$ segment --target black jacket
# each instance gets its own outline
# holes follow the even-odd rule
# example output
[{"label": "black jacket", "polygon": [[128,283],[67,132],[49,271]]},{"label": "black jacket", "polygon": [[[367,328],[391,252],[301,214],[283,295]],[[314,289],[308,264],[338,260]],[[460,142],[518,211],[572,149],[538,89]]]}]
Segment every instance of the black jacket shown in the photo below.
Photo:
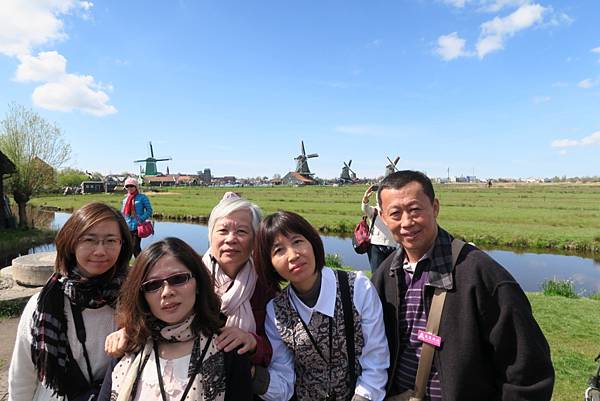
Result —
[{"label": "black jacket", "polygon": [[[440,324],[439,335],[442,339],[442,346],[435,352],[434,363],[440,377],[443,401],[522,400],[542,401],[551,399],[554,381],[554,374],[548,343],[533,316],[529,301],[519,285],[507,271],[484,252],[467,243],[463,249],[453,270],[446,264],[448,275],[452,277],[450,289],[447,293]],[[398,394],[398,389],[394,388],[394,378],[399,352],[399,334],[398,317],[400,301],[398,297],[399,277],[403,279],[402,263],[404,257],[401,248],[384,261],[371,279],[379,294],[383,307],[385,328],[390,350],[390,365],[387,395]],[[426,285],[424,291],[425,311],[429,312],[434,289],[431,285]],[[449,247],[448,234],[440,228],[435,247]],[[450,249],[444,249],[444,254],[450,254]],[[434,263],[430,268],[436,268]]]}]

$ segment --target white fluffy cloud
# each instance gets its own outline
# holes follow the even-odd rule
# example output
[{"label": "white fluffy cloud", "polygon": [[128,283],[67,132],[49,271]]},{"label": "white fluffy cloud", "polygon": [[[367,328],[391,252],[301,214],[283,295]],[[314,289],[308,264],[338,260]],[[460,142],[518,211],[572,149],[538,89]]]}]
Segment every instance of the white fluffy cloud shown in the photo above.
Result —
[{"label": "white fluffy cloud", "polygon": [[78,109],[86,113],[98,116],[102,116],[115,113],[117,111],[115,107],[108,104],[109,98],[107,94],[102,90],[102,86],[96,83],[93,77],[89,76],[81,76],[70,74],[66,74],[62,79],[44,84],[35,89],[32,96],[34,103],[39,106],[48,109],[66,112]]},{"label": "white fluffy cloud", "polygon": [[39,53],[37,57],[29,55],[21,56],[19,58],[21,62],[17,69],[15,77],[16,80],[24,82],[29,81],[50,81],[60,79],[65,73],[67,60],[56,51],[52,51]]},{"label": "white fluffy cloud", "polygon": [[505,17],[498,17],[486,22],[481,25],[481,35],[476,45],[477,55],[481,58],[492,52],[502,49],[507,38],[512,36],[518,32],[531,27],[542,22],[544,13],[547,9],[538,4],[526,4],[519,7],[516,11]]},{"label": "white fluffy cloud", "polygon": [[462,8],[469,3],[476,3],[479,11],[496,13],[506,8],[516,8],[513,12],[505,16],[496,16],[492,19],[484,22],[480,26],[480,34],[472,52],[466,48],[466,40],[459,37],[455,32],[438,37],[435,51],[442,59],[447,60],[476,55],[481,59],[491,53],[504,49],[507,40],[519,32],[537,26],[553,26],[569,23],[573,21],[567,14],[554,12],[552,8],[533,3],[529,0],[481,0],[477,2],[462,0],[444,0],[445,3]]},{"label": "white fluffy cloud", "polygon": [[536,104],[540,104],[549,102],[551,101],[551,97],[549,96],[535,96],[532,98],[532,102]]},{"label": "white fluffy cloud", "polygon": [[[600,54],[600,46],[598,47],[597,47],[593,49],[591,49],[591,52],[598,53],[596,54]],[[600,59],[598,59],[599,64],[600,63]]]},{"label": "white fluffy cloud", "polygon": [[63,30],[63,23],[59,17],[79,10],[86,12],[92,7],[92,3],[87,1],[69,0],[3,0],[0,9],[0,53],[10,56],[28,55],[33,48],[52,42],[66,39],[67,35]]},{"label": "white fluffy cloud", "polygon": [[91,1],[71,0],[1,0],[0,13],[0,54],[18,58],[20,62],[15,74],[15,80],[19,82],[41,82],[41,86],[35,87],[32,97],[33,103],[37,106],[53,110],[68,111],[77,110],[97,116],[102,116],[116,112],[115,107],[108,104],[110,99],[104,91],[105,87],[95,81],[92,76],[67,73],[67,59],[56,51],[43,51],[33,56],[33,49],[50,46],[58,41],[67,40],[68,36],[64,31],[64,25],[61,19],[66,15],[75,13],[86,20],[93,5]]},{"label": "white fluffy cloud", "polygon": [[437,42],[438,46],[435,51],[441,58],[448,61],[460,57],[469,55],[465,50],[466,41],[458,36],[457,32],[454,32],[447,35],[443,35],[438,38]]},{"label": "white fluffy cloud", "polygon": [[583,89],[589,89],[597,85],[597,82],[593,80],[588,78],[578,82],[577,86]]},{"label": "white fluffy cloud", "polygon": [[579,146],[589,146],[597,144],[600,144],[600,131],[596,131],[590,135],[580,139],[560,139],[552,141],[551,146],[555,148],[563,148]]},{"label": "white fluffy cloud", "polygon": [[481,2],[481,10],[483,11],[490,12],[494,13],[500,11],[505,8],[512,7],[517,7],[521,6],[530,2],[529,0],[497,0],[485,1],[485,0]]},{"label": "white fluffy cloud", "polygon": [[458,8],[463,8],[469,0],[443,0],[444,3],[451,5]]}]

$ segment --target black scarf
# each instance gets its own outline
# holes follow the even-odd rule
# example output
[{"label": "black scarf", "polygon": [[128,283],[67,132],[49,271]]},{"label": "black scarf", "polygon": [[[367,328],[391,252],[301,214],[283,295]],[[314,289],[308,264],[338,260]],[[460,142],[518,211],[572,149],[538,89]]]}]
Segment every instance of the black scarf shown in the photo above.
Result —
[{"label": "black scarf", "polygon": [[45,285],[39,295],[37,306],[33,316],[31,356],[37,371],[38,380],[54,391],[54,395],[65,396],[73,377],[67,377],[68,368],[77,362],[68,357],[70,353],[67,333],[67,321],[65,313],[64,296],[66,295],[72,304],[82,309],[88,308],[97,309],[107,305],[115,306],[120,286],[125,278],[125,272],[118,272],[112,277],[113,269],[97,277],[89,278],[83,277],[77,268],[73,268],[67,277],[55,272]]}]

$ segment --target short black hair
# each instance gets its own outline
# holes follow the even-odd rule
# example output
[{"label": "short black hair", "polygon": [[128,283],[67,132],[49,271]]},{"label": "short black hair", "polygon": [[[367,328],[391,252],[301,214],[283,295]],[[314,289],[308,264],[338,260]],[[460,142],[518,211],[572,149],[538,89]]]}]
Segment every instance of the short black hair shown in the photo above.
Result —
[{"label": "short black hair", "polygon": [[408,184],[412,182],[416,182],[420,183],[426,195],[433,205],[435,198],[435,194],[431,180],[423,173],[419,171],[409,170],[401,170],[390,174],[381,181],[377,194],[379,205],[381,208],[381,192],[385,189],[400,189]]},{"label": "short black hair", "polygon": [[316,230],[308,221],[298,214],[288,211],[279,211],[266,217],[262,222],[257,233],[255,245],[255,264],[257,272],[265,284],[277,292],[279,291],[279,284],[285,281],[277,272],[272,264],[271,253],[274,241],[279,234],[288,237],[293,234],[299,234],[305,237],[312,246],[314,254],[316,271],[321,271],[325,263],[324,247],[320,236]]}]

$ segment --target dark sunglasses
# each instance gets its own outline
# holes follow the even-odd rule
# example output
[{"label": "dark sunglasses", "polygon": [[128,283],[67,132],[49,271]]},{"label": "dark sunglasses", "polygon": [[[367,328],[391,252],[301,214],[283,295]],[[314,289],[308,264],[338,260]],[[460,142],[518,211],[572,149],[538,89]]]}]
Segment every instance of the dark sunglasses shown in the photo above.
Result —
[{"label": "dark sunglasses", "polygon": [[132,188],[136,186],[133,185],[126,185],[125,188]]},{"label": "dark sunglasses", "polygon": [[149,280],[141,284],[141,291],[147,293],[156,291],[162,288],[165,282],[172,286],[180,286],[185,284],[193,277],[191,272],[184,272],[180,273],[177,273],[162,279],[155,279]]}]

